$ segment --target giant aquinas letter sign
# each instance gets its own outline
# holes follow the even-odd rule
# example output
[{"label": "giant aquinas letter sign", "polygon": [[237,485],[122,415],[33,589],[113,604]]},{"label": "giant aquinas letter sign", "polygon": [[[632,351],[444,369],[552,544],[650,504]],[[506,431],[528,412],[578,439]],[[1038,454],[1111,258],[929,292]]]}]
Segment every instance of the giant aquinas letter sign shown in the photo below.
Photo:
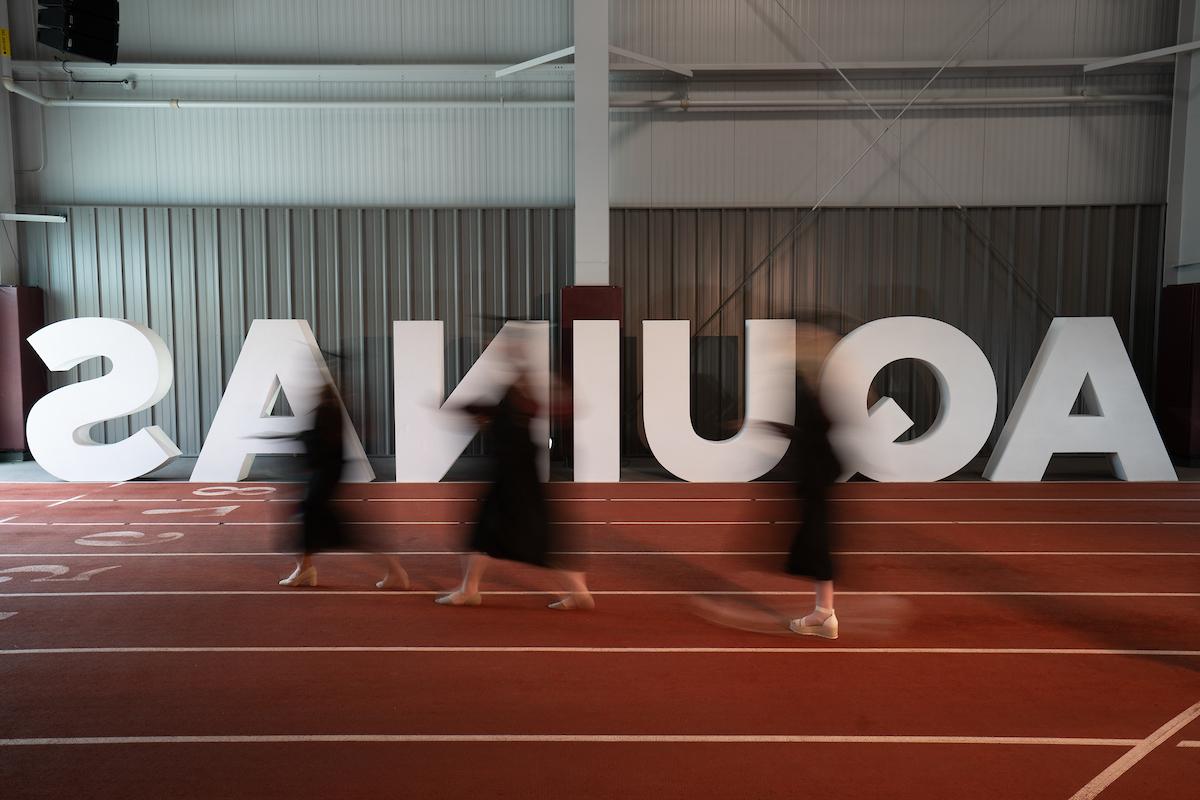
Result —
[{"label": "giant aquinas letter sign", "polygon": [[[973,459],[991,434],[997,407],[996,382],[987,359],[971,339],[947,324],[927,318],[903,317],[872,321],[849,334],[832,350],[821,375],[821,398],[834,419],[847,477],[858,474],[880,481],[936,481],[952,475]],[[1173,481],[1177,479],[1113,320],[1109,318],[1061,318],[1054,321],[983,475],[991,481],[1040,481],[1053,454],[1107,454],[1118,478],[1133,481]],[[67,481],[130,480],[157,469],[179,455],[179,450],[158,427],[144,428],[120,443],[100,444],[89,436],[91,426],[149,408],[163,398],[171,385],[172,360],[162,340],[149,328],[122,320],[91,318],[56,322],[30,337],[30,343],[52,370],[63,371],[91,358],[108,357],[113,369],[101,378],[60,388],[39,401],[28,417],[28,440],[35,459],[49,472]],[[297,432],[316,387],[331,379],[308,324],[300,319],[254,321],[191,478],[199,482],[244,480],[256,453],[296,451],[297,443],[278,436]],[[783,457],[784,443],[748,426],[726,441],[708,441],[696,435],[688,416],[688,321],[646,321],[643,335],[644,405],[647,439],[660,464],[680,478],[695,481],[749,481],[766,473]],[[397,481],[440,481],[474,433],[462,415],[444,408],[443,331],[440,322],[398,322],[394,325]],[[575,351],[589,356],[585,373],[576,362],[575,434],[576,480],[617,480],[619,472],[619,328],[614,323],[577,321]],[[794,343],[790,321],[752,320],[746,324],[746,417],[782,423],[791,419],[794,400],[790,369]],[[550,337],[546,322],[506,327],[446,402],[449,407],[480,398],[503,383],[504,361],[490,348],[523,348],[523,363],[540,378],[539,396],[548,400]],[[896,441],[913,423],[890,397],[868,405],[872,380],[889,363],[911,358],[934,372],[940,393],[939,415],[927,432],[911,441]],[[346,424],[347,479],[372,480],[374,476],[353,428]],[[289,396],[298,417],[272,417],[268,414],[281,390]],[[543,417],[530,433],[544,451],[549,429]],[[1081,397],[1086,414],[1070,413]]]}]

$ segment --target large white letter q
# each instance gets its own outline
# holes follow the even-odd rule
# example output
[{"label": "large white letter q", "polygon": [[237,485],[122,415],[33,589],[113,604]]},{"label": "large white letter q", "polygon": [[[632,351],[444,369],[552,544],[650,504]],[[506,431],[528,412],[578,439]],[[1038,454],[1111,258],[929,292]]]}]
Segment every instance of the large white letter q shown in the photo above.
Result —
[{"label": "large white letter q", "polygon": [[39,400],[31,410],[27,422],[27,442],[37,464],[58,478],[69,481],[122,481],[134,479],[166,465],[181,452],[158,426],[145,427],[119,443],[103,444],[92,439],[90,428],[106,420],[147,410],[165,396],[172,384],[172,359],[162,339],[148,327],[122,319],[80,318],[56,322],[29,336],[29,343],[52,371],[65,371],[91,358],[106,357],[112,364],[111,370],[100,378],[62,387]]},{"label": "large white letter q", "polygon": [[[833,417],[835,442],[849,474],[859,473],[878,481],[936,482],[955,473],[977,455],[990,433],[996,417],[997,397],[995,378],[986,356],[968,336],[944,322],[924,317],[894,317],[867,323],[847,335],[832,349],[822,373],[821,386],[823,403]],[[937,379],[940,399],[939,415],[928,431],[914,440],[899,443],[895,440],[913,425],[912,419],[889,397],[883,397],[868,409],[867,402],[874,377],[890,363],[905,359],[915,359],[930,369]]]}]

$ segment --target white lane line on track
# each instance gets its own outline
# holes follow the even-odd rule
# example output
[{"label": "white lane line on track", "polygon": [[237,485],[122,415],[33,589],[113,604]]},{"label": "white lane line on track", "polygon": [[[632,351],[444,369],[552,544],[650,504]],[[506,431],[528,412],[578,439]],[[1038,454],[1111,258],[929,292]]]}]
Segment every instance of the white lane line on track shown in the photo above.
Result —
[{"label": "white lane line on track", "polygon": [[[1179,557],[1200,557],[1200,551],[1183,552],[1141,551],[1106,551],[1102,552],[1080,551],[834,551],[832,555],[846,557],[940,556],[953,557],[1021,556],[1026,557],[1061,556],[1066,557],[1152,557],[1156,558]],[[93,552],[63,553],[0,553],[0,558],[172,558],[195,557],[293,557],[292,553],[276,551],[204,552]],[[553,551],[551,555],[586,556],[656,557],[673,556],[786,556],[788,551],[673,551],[651,550],[613,551]],[[319,553],[321,557],[365,557],[379,555],[412,556],[460,556],[469,552],[460,550],[425,550],[357,551],[340,550]]]},{"label": "white lane line on track", "polygon": [[59,655],[198,654],[276,653],[281,654],[310,653],[500,653],[629,654],[796,655],[800,656],[829,654],[886,655],[1023,655],[1068,656],[1145,656],[1181,658],[1200,658],[1200,650],[1142,650],[1055,648],[1007,648],[827,647],[823,646],[767,647],[617,647],[571,646],[230,646],[182,647],[95,647],[6,649],[0,650],[0,656]]},{"label": "white lane line on track", "polygon": [[[445,594],[445,590],[333,590],[305,588],[301,589],[239,590],[165,590],[66,592],[55,591],[16,593],[0,593],[0,598],[125,597],[198,596],[241,596],[308,597],[369,595],[395,597],[433,595]],[[933,597],[1078,597],[1131,598],[1200,598],[1200,592],[1068,592],[1002,591],[864,591],[838,590],[838,596]],[[591,595],[603,596],[812,596],[812,589],[804,591],[725,591],[689,590],[592,590]],[[484,592],[484,596],[556,596],[554,591],[497,590]]]},{"label": "white lane line on track", "polygon": [[[839,503],[871,503],[1014,502],[1061,502],[1065,503],[1130,502],[1162,503],[1167,502],[1200,502],[1200,497],[1173,497],[1165,498],[1143,497],[1100,498],[1030,497],[919,497],[897,498],[875,497],[833,497],[829,501]],[[548,501],[559,503],[637,502],[654,503],[723,503],[794,502],[788,497],[669,498],[653,497],[623,497],[619,498],[551,497]],[[481,501],[479,497],[408,497],[402,498],[372,497],[356,498],[335,498],[335,502],[350,503],[372,502],[391,503],[472,503]],[[152,503],[169,502],[206,503],[224,495],[198,498],[172,497],[144,498],[93,498],[87,502],[128,503]],[[238,496],[239,503],[297,503],[300,498],[246,498]],[[4,502],[41,502],[45,501],[18,499]],[[82,496],[61,501],[65,503],[79,500]]]},{"label": "white lane line on track", "polygon": [[1135,746],[1072,796],[1070,800],[1092,800],[1100,794],[1110,785],[1133,767],[1147,755],[1200,716],[1200,701],[1166,723]]},{"label": "white lane line on track", "polygon": [[[986,526],[990,525],[1029,526],[1189,526],[1200,527],[1200,521],[1114,521],[1110,520],[1032,521],[989,520],[981,521],[913,520],[872,520],[844,521],[830,523],[839,526],[871,525],[882,526]],[[115,527],[135,525],[199,526],[214,525],[253,526],[278,526],[294,524],[287,520],[263,521],[240,521],[236,520],[217,522],[178,521],[170,522],[108,520],[104,521],[74,521],[0,522],[2,527],[104,526]],[[599,526],[622,525],[691,526],[731,525],[742,526],[798,526],[799,521],[767,521],[745,520],[710,521],[658,521],[620,520],[616,521],[562,521],[550,523],[554,525],[586,525]],[[346,521],[346,525],[371,526],[457,526],[474,524],[474,520],[448,521],[397,520],[393,521]]]},{"label": "white lane line on track", "polygon": [[989,736],[975,737],[962,736],[850,735],[703,735],[673,734],[630,735],[578,734],[267,734],[263,735],[77,737],[0,739],[0,747],[169,744],[401,743],[509,743],[520,744],[553,743],[599,744],[608,743],[665,744],[715,743],[742,744],[880,744],[903,745],[1007,745],[1040,746],[1130,747],[1138,744],[1139,739],[1108,739],[1094,738]]},{"label": "white lane line on track", "polygon": [[1192,741],[1183,741],[1178,744],[1178,747],[1191,748],[1200,748],[1200,741]]}]

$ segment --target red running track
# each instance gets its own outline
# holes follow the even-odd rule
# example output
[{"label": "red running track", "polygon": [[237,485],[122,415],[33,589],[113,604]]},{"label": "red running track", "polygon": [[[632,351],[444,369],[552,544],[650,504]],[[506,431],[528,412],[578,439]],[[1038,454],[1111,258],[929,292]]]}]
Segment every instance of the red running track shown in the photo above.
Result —
[{"label": "red running track", "polygon": [[[484,607],[448,610],[430,600],[456,580],[458,555],[479,487],[467,484],[353,486],[342,504],[366,548],[398,553],[415,578],[411,592],[377,592],[380,559],[357,550],[319,557],[321,587],[290,591],[274,583],[286,571],[295,485],[212,486],[139,483],[116,485],[6,485],[0,493],[0,797],[274,797],[855,798],[1191,798],[1200,784],[1200,492],[1194,484],[846,485],[838,496],[840,640],[830,642],[792,637],[783,622],[812,604],[807,586],[776,572],[796,511],[779,485],[553,485],[564,549],[586,564],[600,607],[586,615],[549,612],[550,575],[508,564],[493,570]],[[715,626],[696,615],[697,600],[736,604],[751,631]]]}]

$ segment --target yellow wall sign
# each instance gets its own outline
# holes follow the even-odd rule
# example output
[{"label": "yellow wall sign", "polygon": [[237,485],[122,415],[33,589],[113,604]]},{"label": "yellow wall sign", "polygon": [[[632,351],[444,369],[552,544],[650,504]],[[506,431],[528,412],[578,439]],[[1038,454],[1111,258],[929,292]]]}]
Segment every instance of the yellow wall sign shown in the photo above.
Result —
[{"label": "yellow wall sign", "polygon": [[0,56],[7,57],[11,57],[11,46],[10,33],[8,28],[0,28]]}]

